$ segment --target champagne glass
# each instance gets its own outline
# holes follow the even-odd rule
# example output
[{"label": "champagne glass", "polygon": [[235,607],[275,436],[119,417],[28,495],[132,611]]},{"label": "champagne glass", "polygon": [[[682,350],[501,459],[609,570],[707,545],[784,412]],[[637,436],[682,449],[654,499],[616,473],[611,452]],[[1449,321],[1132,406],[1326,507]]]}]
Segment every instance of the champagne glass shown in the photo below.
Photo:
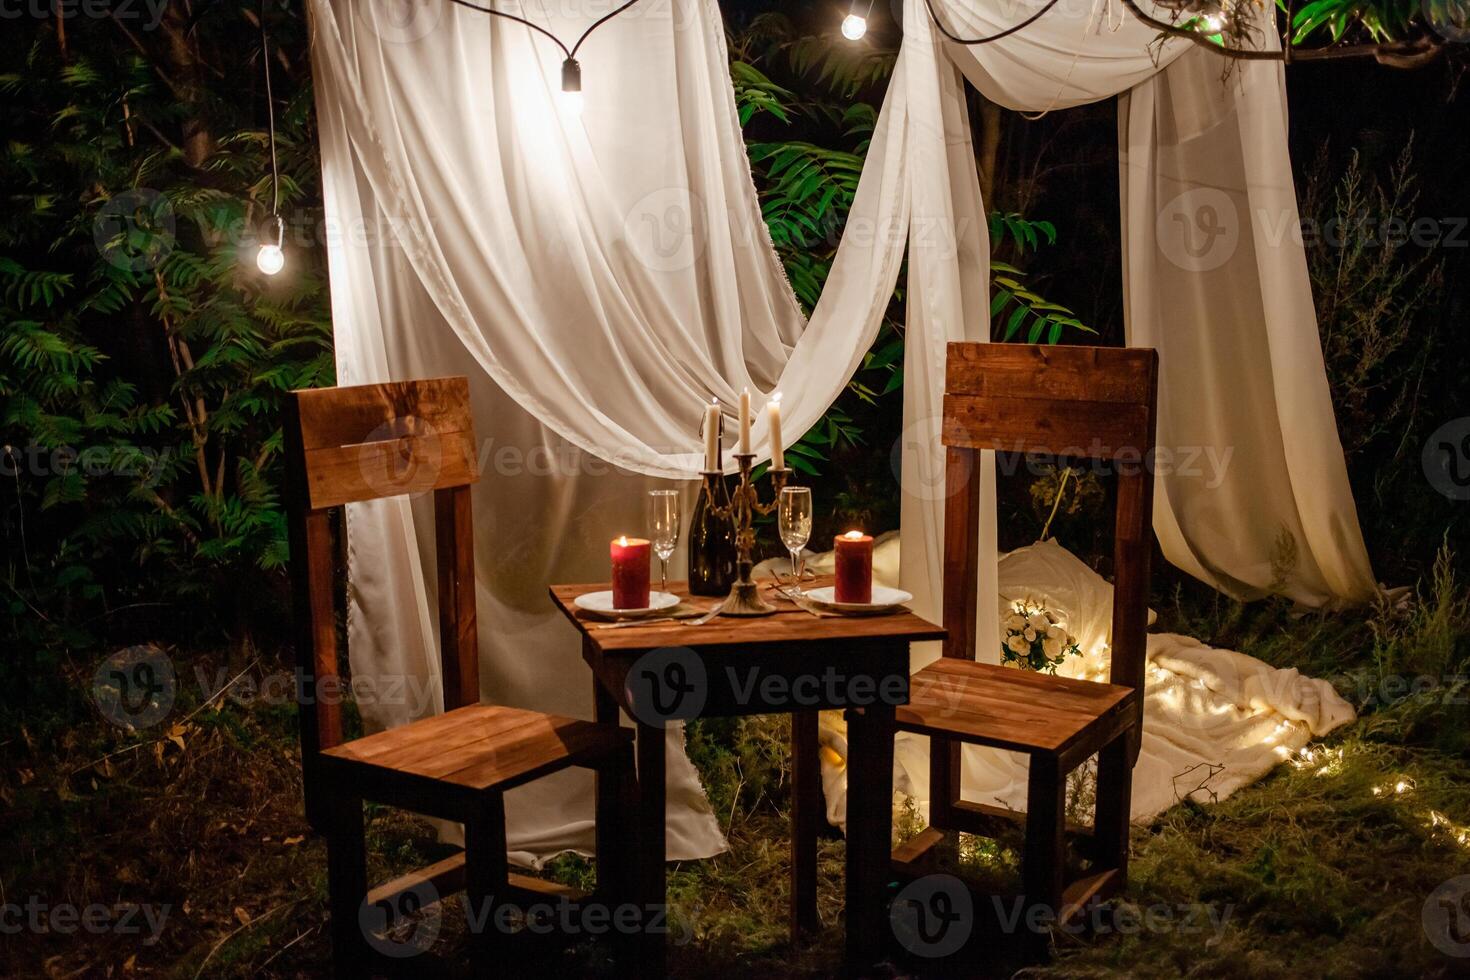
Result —
[{"label": "champagne glass", "polygon": [[679,492],[674,490],[650,490],[647,496],[649,535],[652,547],[661,563],[661,592],[667,592],[667,562],[674,552],[680,532],[680,503]]},{"label": "champagne glass", "polygon": [[779,533],[782,541],[791,554],[792,580],[792,590],[799,595],[802,591],[799,584],[802,570],[800,553],[808,542],[812,528],[812,501],[810,487],[787,487],[782,490],[779,503],[778,520]]}]

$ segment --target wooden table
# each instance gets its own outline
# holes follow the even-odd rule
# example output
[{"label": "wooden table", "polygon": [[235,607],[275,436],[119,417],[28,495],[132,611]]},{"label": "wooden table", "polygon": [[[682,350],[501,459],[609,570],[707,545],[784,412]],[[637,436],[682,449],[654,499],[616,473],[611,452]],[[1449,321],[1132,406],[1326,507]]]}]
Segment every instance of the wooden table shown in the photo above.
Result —
[{"label": "wooden table", "polygon": [[[894,708],[909,701],[909,643],[945,638],[945,630],[907,611],[882,616],[817,618],[771,592],[766,595],[779,612],[758,618],[720,617],[699,627],[676,621],[614,628],[577,610],[573,602],[580,594],[607,589],[606,585],[551,586],[552,598],[583,634],[583,657],[593,672],[597,721],[619,723],[619,708],[628,713],[637,727],[639,902],[657,909],[666,907],[665,730],[668,721],[769,713],[792,714],[792,883],[790,919],[794,935],[818,928],[816,898],[817,836],[824,811],[818,757],[818,711],[844,709],[848,727],[848,808],[846,868],[846,956],[848,968],[860,969],[878,960],[888,931],[883,909],[891,843]],[[664,944],[662,934],[644,937],[644,964],[652,976],[664,973]],[[670,585],[691,606],[711,608],[720,600],[689,596],[683,582]],[[598,785],[598,812],[619,805],[611,788]]]}]

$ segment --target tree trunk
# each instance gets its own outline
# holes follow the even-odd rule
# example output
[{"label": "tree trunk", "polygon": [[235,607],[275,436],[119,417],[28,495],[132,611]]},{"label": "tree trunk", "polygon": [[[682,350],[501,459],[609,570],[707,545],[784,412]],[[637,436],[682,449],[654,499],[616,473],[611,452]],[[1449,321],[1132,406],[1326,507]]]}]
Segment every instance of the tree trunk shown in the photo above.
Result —
[{"label": "tree trunk", "polygon": [[980,131],[976,154],[982,200],[987,208],[994,207],[993,196],[995,189],[995,178],[1001,134],[1001,107],[979,95],[980,102],[979,123]]},{"label": "tree trunk", "polygon": [[182,125],[182,148],[185,162],[192,167],[200,168],[213,152],[213,142],[205,116],[203,66],[196,43],[190,36],[190,19],[186,3],[168,3],[160,26],[165,40],[165,56],[168,66],[167,74],[174,84],[176,93],[187,110]]}]

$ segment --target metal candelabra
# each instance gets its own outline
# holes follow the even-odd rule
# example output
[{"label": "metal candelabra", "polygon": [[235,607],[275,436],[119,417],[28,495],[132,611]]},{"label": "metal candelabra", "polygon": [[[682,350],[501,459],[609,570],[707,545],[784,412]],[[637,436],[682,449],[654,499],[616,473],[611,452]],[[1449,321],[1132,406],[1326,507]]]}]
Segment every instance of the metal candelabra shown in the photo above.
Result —
[{"label": "metal candelabra", "polygon": [[718,505],[718,482],[725,475],[718,471],[703,471],[703,492],[707,495],[710,509],[719,519],[732,519],[736,533],[737,559],[737,577],[721,608],[722,614],[737,616],[760,616],[775,613],[776,607],[762,599],[752,576],[755,535],[753,521],[755,514],[768,515],[778,508],[781,493],[791,472],[789,468],[769,469],[774,491],[773,500],[768,504],[761,503],[757,489],[751,475],[755,454],[735,453],[740,479],[727,505]]}]

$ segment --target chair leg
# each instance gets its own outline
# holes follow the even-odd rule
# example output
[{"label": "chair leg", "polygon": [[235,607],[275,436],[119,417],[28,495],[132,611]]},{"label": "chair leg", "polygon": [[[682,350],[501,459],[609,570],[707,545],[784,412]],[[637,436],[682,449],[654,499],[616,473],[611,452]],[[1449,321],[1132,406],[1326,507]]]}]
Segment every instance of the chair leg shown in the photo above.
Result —
[{"label": "chair leg", "polygon": [[[1065,880],[1065,781],[1054,756],[1035,754],[1030,759],[1023,867],[1024,888],[1027,906],[1044,908],[1047,921],[1060,914]],[[1048,947],[1049,932],[1042,931],[1028,937],[1034,952],[1044,956]]]},{"label": "chair leg", "polygon": [[503,971],[504,963],[499,958],[504,936],[500,929],[497,901],[503,901],[508,879],[508,868],[503,797],[498,793],[489,793],[465,823],[465,885],[467,914],[470,931],[471,960],[476,975],[494,976]]},{"label": "chair leg", "polygon": [[1115,888],[1120,889],[1126,886],[1129,852],[1129,836],[1133,758],[1131,743],[1137,738],[1135,729],[1116,738],[1099,752],[1094,823],[1095,863],[1098,870],[1111,869],[1118,871]]},{"label": "chair leg", "polygon": [[361,930],[360,910],[367,894],[366,860],[363,803],[361,798],[340,799],[325,820],[328,863],[328,895],[333,951],[334,971],[339,978],[353,978],[363,974],[365,963],[365,940]]},{"label": "chair leg", "polygon": [[931,851],[932,859],[953,867],[957,862],[958,840],[954,817],[954,804],[961,799],[961,743],[946,736],[930,735],[930,804],[929,827],[942,832],[942,838]]}]

